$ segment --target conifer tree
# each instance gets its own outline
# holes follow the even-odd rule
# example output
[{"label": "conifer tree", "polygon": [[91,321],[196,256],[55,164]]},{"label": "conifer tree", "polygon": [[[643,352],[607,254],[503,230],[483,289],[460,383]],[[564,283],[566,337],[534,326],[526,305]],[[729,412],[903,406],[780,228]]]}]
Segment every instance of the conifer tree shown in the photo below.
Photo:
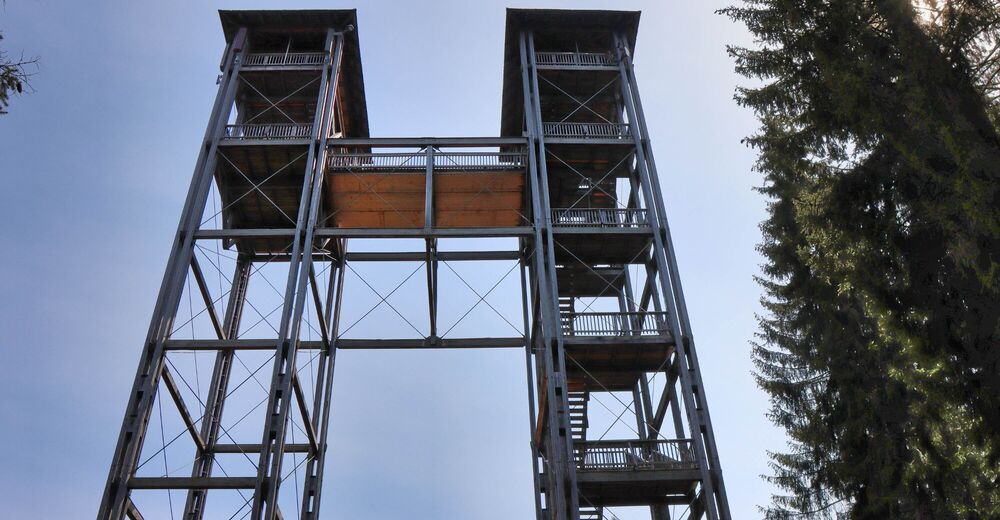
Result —
[{"label": "conifer tree", "polygon": [[755,48],[730,48],[740,73],[762,84],[738,90],[737,100],[756,111],[763,125],[747,142],[760,152],[757,168],[766,179],[761,190],[771,201],[763,232],[765,310],[754,352],[759,384],[772,397],[772,419],[790,434],[790,451],[772,455],[772,480],[782,491],[765,510],[767,518],[980,518],[1000,515],[1000,208],[1000,143],[996,123],[997,48],[1000,4],[984,0],[930,1],[917,5],[905,0],[750,0],[722,12],[747,26],[759,42]]}]

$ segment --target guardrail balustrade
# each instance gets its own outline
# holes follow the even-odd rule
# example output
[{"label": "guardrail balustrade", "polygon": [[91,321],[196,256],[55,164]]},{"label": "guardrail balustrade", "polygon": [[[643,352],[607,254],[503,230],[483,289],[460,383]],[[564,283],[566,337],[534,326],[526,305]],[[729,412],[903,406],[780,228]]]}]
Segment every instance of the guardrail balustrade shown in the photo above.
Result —
[{"label": "guardrail balustrade", "polygon": [[617,63],[614,57],[609,53],[560,52],[536,52],[536,63],[541,66],[578,67],[617,67]]},{"label": "guardrail balustrade", "polygon": [[225,138],[230,139],[249,139],[272,140],[307,139],[311,137],[313,126],[312,124],[244,124],[240,125],[226,125]]},{"label": "guardrail balustrade", "polygon": [[669,440],[656,439],[627,441],[610,440],[590,441],[574,441],[573,446],[577,471],[629,471],[650,470],[693,469],[698,466],[691,441],[687,439]]},{"label": "guardrail balustrade", "polygon": [[[352,171],[411,171],[421,173],[426,170],[428,155],[423,151],[409,153],[404,152],[366,153],[332,153],[328,162],[328,167],[333,170]],[[435,151],[433,155],[433,167],[435,171],[448,171],[517,170],[526,168],[526,157],[524,151],[504,152],[445,152]]]},{"label": "guardrail balustrade", "polygon": [[667,312],[565,312],[561,313],[563,333],[568,336],[647,336],[670,335]]},{"label": "guardrail balustrade", "polygon": [[580,208],[560,209],[552,209],[552,222],[555,226],[578,227],[597,227],[630,228],[640,227],[648,225],[646,209],[628,208]]},{"label": "guardrail balustrade", "polygon": [[244,56],[242,66],[245,67],[253,67],[258,66],[262,67],[277,66],[321,66],[326,62],[327,53],[319,52],[311,52],[309,53],[251,53]]},{"label": "guardrail balustrade", "polygon": [[543,123],[543,130],[546,137],[559,138],[604,139],[624,139],[631,138],[630,124],[624,123],[555,122]]}]

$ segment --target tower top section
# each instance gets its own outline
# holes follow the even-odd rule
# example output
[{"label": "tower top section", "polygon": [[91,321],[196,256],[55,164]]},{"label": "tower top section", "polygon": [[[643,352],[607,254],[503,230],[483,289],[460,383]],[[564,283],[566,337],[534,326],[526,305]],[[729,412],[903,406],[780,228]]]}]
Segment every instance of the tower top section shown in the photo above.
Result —
[{"label": "tower top section", "polygon": [[220,10],[219,15],[226,42],[231,44],[241,28],[247,28],[247,45],[250,53],[275,53],[327,51],[324,47],[328,30],[343,34],[344,43],[338,97],[344,110],[344,116],[351,131],[351,137],[369,137],[367,111],[356,9],[340,9],[336,10]]},{"label": "tower top section", "polygon": [[501,136],[521,136],[524,110],[522,92],[519,35],[523,30],[534,33],[535,50],[539,52],[574,53],[604,53],[614,50],[613,35],[617,33],[622,34],[627,40],[630,53],[634,48],[641,11],[534,9],[507,8],[506,15],[501,123]]}]

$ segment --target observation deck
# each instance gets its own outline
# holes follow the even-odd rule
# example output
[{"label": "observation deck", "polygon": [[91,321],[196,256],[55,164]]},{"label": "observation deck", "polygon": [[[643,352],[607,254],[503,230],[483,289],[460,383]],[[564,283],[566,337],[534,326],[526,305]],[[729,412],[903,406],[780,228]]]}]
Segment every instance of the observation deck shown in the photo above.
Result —
[{"label": "observation deck", "polygon": [[555,252],[557,261],[565,265],[624,264],[634,263],[644,260],[648,254],[652,241],[652,232],[649,223],[647,210],[630,208],[554,208],[551,215],[552,229],[560,245]]},{"label": "observation deck", "polygon": [[574,440],[573,445],[573,456],[581,504],[598,508],[621,506],[689,504],[697,489],[700,473],[692,441],[688,439],[603,440]]},{"label": "observation deck", "polygon": [[577,474],[577,481],[582,503],[598,507],[689,503],[700,475],[692,443],[689,439],[657,440],[605,440],[574,442],[573,448]]},{"label": "observation deck", "polygon": [[565,311],[561,313],[561,326],[567,359],[568,378],[571,385],[581,390],[631,390],[643,372],[655,372],[664,370],[674,349],[674,340],[666,312],[577,312]]}]

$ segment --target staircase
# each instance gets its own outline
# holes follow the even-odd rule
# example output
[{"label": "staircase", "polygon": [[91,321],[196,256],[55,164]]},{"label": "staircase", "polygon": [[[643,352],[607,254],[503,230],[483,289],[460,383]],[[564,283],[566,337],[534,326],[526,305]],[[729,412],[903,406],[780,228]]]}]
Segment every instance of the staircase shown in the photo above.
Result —
[{"label": "staircase", "polygon": [[559,296],[558,300],[559,308],[559,321],[563,330],[563,333],[572,334],[573,323],[570,317],[575,310],[574,297]]},{"label": "staircase", "polygon": [[618,517],[610,513],[605,514],[604,508],[600,507],[586,506],[581,506],[578,510],[580,520],[619,520]]},{"label": "staircase", "polygon": [[570,420],[573,441],[586,441],[586,436],[588,425],[587,411],[589,399],[589,391],[581,392],[569,392],[568,397]]}]

